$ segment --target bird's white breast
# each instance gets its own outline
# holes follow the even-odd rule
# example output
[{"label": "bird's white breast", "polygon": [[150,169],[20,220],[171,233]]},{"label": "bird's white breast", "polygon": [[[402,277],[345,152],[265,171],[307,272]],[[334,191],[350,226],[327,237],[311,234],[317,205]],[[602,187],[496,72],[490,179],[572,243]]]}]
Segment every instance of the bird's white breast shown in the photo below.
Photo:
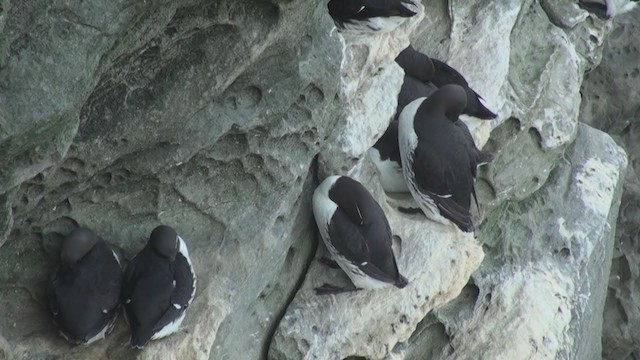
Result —
[{"label": "bird's white breast", "polygon": [[410,192],[405,181],[402,168],[396,162],[389,160],[382,160],[379,151],[372,147],[368,152],[370,157],[377,168],[380,176],[380,181],[383,188],[386,192],[396,193],[397,192]]}]

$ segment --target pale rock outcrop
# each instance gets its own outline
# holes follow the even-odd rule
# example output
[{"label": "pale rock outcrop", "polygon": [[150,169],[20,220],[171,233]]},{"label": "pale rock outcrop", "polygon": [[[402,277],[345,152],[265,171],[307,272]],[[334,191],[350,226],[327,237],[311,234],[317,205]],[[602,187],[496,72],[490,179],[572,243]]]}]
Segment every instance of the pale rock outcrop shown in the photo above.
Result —
[{"label": "pale rock outcrop", "polygon": [[606,134],[580,124],[576,141],[567,154],[567,162],[559,165],[543,188],[525,201],[509,202],[489,216],[478,237],[484,240],[485,260],[457,299],[435,310],[419,324],[417,330],[406,344],[399,345],[397,351],[403,351],[403,359],[417,359],[428,353],[430,359],[476,359],[480,358],[503,359],[600,359],[601,345],[602,311],[607,290],[605,286],[612,252],[612,239],[627,161],[625,152]]},{"label": "pale rock outcrop", "polygon": [[402,84],[404,73],[394,60],[397,54],[409,45],[409,36],[424,17],[424,8],[420,5],[417,9],[417,15],[409,18],[393,32],[376,34],[359,34],[331,32],[342,43],[342,59],[340,63],[341,85],[341,98],[346,105],[340,118],[337,128],[323,146],[318,158],[319,165],[318,174],[320,180],[335,174],[344,174],[353,168],[372,145],[386,130],[396,110],[398,94]]},{"label": "pale rock outcrop", "polygon": [[[9,358],[124,359],[184,359],[261,358],[281,315],[305,270],[316,246],[310,201],[315,175],[309,171],[316,155],[335,124],[343,104],[338,100],[342,46],[335,36],[325,5],[316,1],[218,1],[150,2],[110,1],[70,2],[56,1],[3,1],[0,10],[0,195],[0,236],[8,235],[0,251],[0,333],[11,346],[3,349]],[[77,225],[89,226],[128,257],[139,251],[152,228],[161,223],[172,224],[188,243],[198,277],[198,291],[180,332],[141,351],[133,351],[127,344],[129,331],[122,319],[107,339],[88,347],[71,347],[55,332],[41,294],[64,235]]]},{"label": "pale rock outcrop", "polygon": [[576,142],[567,153],[567,162],[559,164],[543,188],[526,200],[507,203],[488,218],[479,235],[484,241],[486,260],[473,277],[473,283],[479,290],[470,316],[465,319],[456,318],[452,309],[435,313],[447,328],[447,333],[452,340],[439,359],[469,359],[484,358],[507,359],[517,358],[600,359],[602,314],[613,244],[612,240],[627,162],[625,152],[606,134],[581,124]]},{"label": "pale rock outcrop", "polygon": [[629,168],[625,181],[620,214],[618,219],[612,266],[604,315],[603,342],[603,358],[610,360],[616,359],[627,360],[640,358],[640,311],[638,307],[640,296],[640,239],[638,235],[640,231],[640,129],[638,121],[640,117],[640,94],[638,90],[640,86],[640,39],[637,35],[640,30],[640,9],[637,8],[631,12],[613,19],[613,27],[606,40],[601,64],[586,76],[582,89],[583,99],[581,111],[583,121],[611,134],[621,146],[625,148],[629,156]]},{"label": "pale rock outcrop", "polygon": [[348,284],[349,280],[341,269],[330,269],[316,260],[327,253],[322,244],[308,271],[304,284],[288,308],[275,334],[269,353],[269,359],[341,359],[351,356],[379,359],[394,355],[394,347],[409,338],[419,321],[432,309],[448,302],[457,296],[468,281],[470,275],[481,263],[483,256],[482,249],[471,234],[462,233],[454,225],[443,225],[428,220],[422,215],[407,216],[388,204],[379,183],[373,166],[367,158],[350,174],[372,191],[386,213],[394,236],[396,256],[399,270],[410,282],[403,290],[392,287],[386,289],[325,296],[317,296],[313,290],[326,282],[339,285]]},{"label": "pale rock outcrop", "polygon": [[[361,356],[377,359],[477,358],[478,351],[495,358],[512,358],[514,349],[533,358],[594,359],[599,356],[602,314],[625,155],[605,135],[578,123],[578,119],[610,131],[627,146],[632,170],[638,168],[637,83],[637,10],[608,21],[571,1],[487,0],[424,1],[425,11],[394,33],[344,41],[334,28],[324,1],[236,0],[168,2],[4,0],[0,5],[0,358],[51,359],[238,359]],[[362,155],[380,136],[393,112],[402,74],[391,59],[407,44],[407,35],[416,48],[457,67],[500,117],[488,123],[467,118],[479,144],[497,154],[495,162],[480,172],[477,184],[481,206],[476,240],[419,217],[398,214],[397,201],[383,193],[369,160]],[[62,236],[78,225],[92,227],[126,257],[137,252],[158,222],[173,225],[189,243],[199,281],[199,290],[180,332],[139,352],[127,348],[128,330],[121,319],[110,337],[89,347],[71,347],[57,335],[43,303],[44,280],[53,267]],[[399,240],[399,269],[411,280],[407,288],[317,298],[311,288],[326,282],[347,281],[340,271],[326,269],[313,260],[322,254],[311,210],[311,195],[318,180],[328,173],[349,173],[363,182],[382,203]],[[609,359],[628,359],[638,354],[637,267],[638,181],[629,174],[615,250],[605,321],[604,355]],[[514,328],[497,339],[490,334]]]}]

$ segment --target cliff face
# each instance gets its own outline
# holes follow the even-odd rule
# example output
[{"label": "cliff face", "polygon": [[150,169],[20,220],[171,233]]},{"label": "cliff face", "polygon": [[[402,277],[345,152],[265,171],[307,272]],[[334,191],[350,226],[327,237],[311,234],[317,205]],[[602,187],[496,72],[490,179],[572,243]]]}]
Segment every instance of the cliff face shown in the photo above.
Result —
[{"label": "cliff face", "polygon": [[[145,2],[123,0],[81,2],[0,0],[0,291],[0,353],[6,358],[72,358],[277,359],[362,357],[396,359],[544,358],[576,359],[622,358],[637,349],[637,316],[633,302],[638,275],[634,259],[638,176],[627,172],[623,212],[615,227],[628,157],[610,136],[581,122],[615,134],[630,153],[633,167],[638,153],[634,122],[638,104],[631,90],[638,86],[634,25],[638,23],[637,11],[609,21],[578,6],[576,1],[424,1],[424,10],[393,33],[362,38],[338,35],[323,2],[300,0]],[[477,239],[415,216],[402,215],[395,210],[398,200],[384,195],[366,151],[382,133],[393,112],[403,73],[392,59],[410,41],[421,51],[457,67],[500,117],[491,123],[466,118],[479,144],[497,154],[494,162],[479,173],[479,204]],[[113,334],[90,347],[70,347],[58,336],[49,318],[42,293],[65,234],[78,225],[91,227],[129,259],[143,246],[149,233],[159,222],[174,226],[189,244],[200,286],[180,332],[139,352],[128,348],[128,326],[120,319]],[[309,201],[319,178],[336,173],[350,174],[368,186],[387,212],[396,240],[399,266],[411,282],[407,288],[323,298],[313,295],[314,286],[346,277],[315,262],[325,249],[319,244]],[[622,334],[608,330],[600,347],[606,297],[605,329],[622,329]],[[612,286],[606,291],[613,256]],[[623,73],[618,60],[629,66]]]},{"label": "cliff face", "polygon": [[603,338],[604,351],[603,356],[608,359],[640,359],[640,312],[638,306],[638,296],[640,292],[640,260],[639,256],[640,212],[640,127],[638,121],[640,114],[640,69],[640,39],[636,36],[640,28],[640,10],[636,10],[616,18],[604,47],[603,60],[599,67],[586,76],[582,89],[583,99],[581,110],[585,115],[584,121],[611,134],[619,144],[625,147],[629,156],[629,167],[625,181],[613,252],[613,259],[605,310]]}]

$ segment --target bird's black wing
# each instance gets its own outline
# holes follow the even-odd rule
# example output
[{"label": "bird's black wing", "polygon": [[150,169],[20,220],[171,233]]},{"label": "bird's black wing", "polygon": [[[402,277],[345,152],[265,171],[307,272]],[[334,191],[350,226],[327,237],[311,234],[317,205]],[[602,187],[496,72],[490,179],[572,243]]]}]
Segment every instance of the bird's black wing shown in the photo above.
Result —
[{"label": "bird's black wing", "polygon": [[394,16],[409,17],[416,15],[416,13],[403,5],[406,4],[413,4],[413,2],[406,0],[363,0],[364,8],[354,17],[357,18],[364,19],[383,16],[384,17]]},{"label": "bird's black wing", "polygon": [[360,230],[360,226],[352,220],[348,214],[340,208],[337,208],[328,227],[331,244],[335,247],[338,252],[348,260],[356,264],[359,264],[370,261],[370,251]]},{"label": "bird's black wing", "polygon": [[131,259],[126,268],[123,277],[123,283],[121,295],[122,301],[124,303],[131,299],[131,298],[135,284],[134,279],[136,278],[135,273],[136,271],[138,258],[137,256]]},{"label": "bird's black wing", "polygon": [[178,253],[172,266],[174,274],[174,278],[176,283],[173,291],[171,295],[171,303],[179,305],[182,308],[187,307],[192,297],[194,291],[195,279],[190,266],[185,257],[180,253]]},{"label": "bird's black wing", "polygon": [[449,155],[459,155],[457,156],[445,156],[432,149],[432,144],[420,141],[414,152],[414,160],[412,165],[415,176],[415,180],[420,190],[431,198],[445,217],[452,221],[462,230],[468,232],[474,230],[468,204],[473,190],[473,176],[470,170],[470,163],[464,147],[459,148],[454,147]]},{"label": "bird's black wing", "polygon": [[430,82],[435,72],[433,61],[428,56],[416,50],[410,45],[399,53],[395,60],[396,63],[404,70],[405,74],[414,78],[424,83]]},{"label": "bird's black wing", "polygon": [[87,255],[92,263],[100,264],[99,268],[95,270],[93,277],[98,288],[100,306],[103,311],[105,310],[109,311],[117,307],[121,301],[121,294],[123,278],[122,271],[118,262],[114,256],[114,254],[110,247],[104,242],[99,242],[93,249],[90,254]]},{"label": "bird's black wing", "polygon": [[466,79],[455,69],[444,62],[436,59],[435,58],[431,58],[434,68],[434,74],[431,81],[439,88],[444,86],[448,84],[456,84],[461,86],[466,89],[468,87],[468,83]]}]

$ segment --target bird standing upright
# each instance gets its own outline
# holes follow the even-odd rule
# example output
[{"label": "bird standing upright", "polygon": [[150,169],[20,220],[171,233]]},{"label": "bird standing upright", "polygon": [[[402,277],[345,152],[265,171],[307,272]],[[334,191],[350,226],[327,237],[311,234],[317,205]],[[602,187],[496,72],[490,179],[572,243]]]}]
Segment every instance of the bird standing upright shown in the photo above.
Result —
[{"label": "bird standing upright", "polygon": [[473,232],[474,228],[470,212],[471,195],[475,194],[474,183],[477,164],[476,158],[470,155],[467,136],[454,125],[466,105],[466,91],[459,85],[446,85],[427,98],[418,98],[405,107],[400,116],[399,129],[399,140],[403,166],[403,174],[413,197],[427,217],[439,222],[446,223],[452,222],[463,232]]}]

